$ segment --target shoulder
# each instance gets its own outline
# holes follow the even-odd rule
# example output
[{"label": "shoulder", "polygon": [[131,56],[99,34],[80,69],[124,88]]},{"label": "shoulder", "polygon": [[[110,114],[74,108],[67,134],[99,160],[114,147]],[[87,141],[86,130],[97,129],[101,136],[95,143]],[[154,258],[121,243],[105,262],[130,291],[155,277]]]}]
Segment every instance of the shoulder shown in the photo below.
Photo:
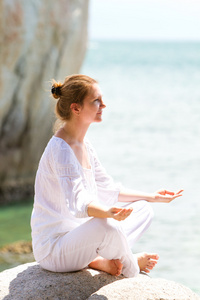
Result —
[{"label": "shoulder", "polygon": [[70,165],[76,165],[76,162],[73,151],[72,150],[68,144],[61,138],[60,138],[53,136],[49,142],[49,146],[51,150],[52,159],[57,166],[61,166],[62,167]]}]

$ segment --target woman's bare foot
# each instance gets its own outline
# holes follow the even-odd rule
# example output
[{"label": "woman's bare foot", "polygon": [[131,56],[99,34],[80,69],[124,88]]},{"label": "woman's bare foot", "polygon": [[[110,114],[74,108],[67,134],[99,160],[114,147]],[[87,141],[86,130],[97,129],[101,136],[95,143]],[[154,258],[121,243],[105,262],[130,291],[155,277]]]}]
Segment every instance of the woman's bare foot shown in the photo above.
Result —
[{"label": "woman's bare foot", "polygon": [[140,253],[136,255],[138,260],[138,264],[140,269],[140,271],[144,271],[144,272],[148,273],[154,268],[157,263],[157,261],[159,258],[160,257],[156,254],[155,254]]},{"label": "woman's bare foot", "polygon": [[97,258],[92,261],[89,265],[89,267],[95,269],[103,271],[115,276],[119,276],[121,274],[123,265],[122,264],[119,259],[115,259],[111,260],[106,259],[99,256]]}]

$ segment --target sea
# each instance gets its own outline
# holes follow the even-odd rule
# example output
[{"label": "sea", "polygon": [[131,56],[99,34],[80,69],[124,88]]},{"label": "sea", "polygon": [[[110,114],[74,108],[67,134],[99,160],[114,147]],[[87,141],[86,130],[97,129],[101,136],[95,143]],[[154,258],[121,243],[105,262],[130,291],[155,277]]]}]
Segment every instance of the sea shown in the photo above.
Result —
[{"label": "sea", "polygon": [[167,204],[151,204],[155,214],[153,222],[148,230],[132,249],[133,253],[142,252],[151,252],[159,254],[159,262],[149,276],[156,278],[163,278],[177,282],[187,286],[200,295],[200,42],[156,41],[103,41],[93,40],[88,42],[88,49],[81,72],[98,80],[106,107],[103,113],[103,119],[101,123],[92,124],[88,133],[88,137],[93,144],[103,165],[116,182],[120,182],[128,188],[151,193],[163,188],[172,191],[184,189],[183,196]]}]

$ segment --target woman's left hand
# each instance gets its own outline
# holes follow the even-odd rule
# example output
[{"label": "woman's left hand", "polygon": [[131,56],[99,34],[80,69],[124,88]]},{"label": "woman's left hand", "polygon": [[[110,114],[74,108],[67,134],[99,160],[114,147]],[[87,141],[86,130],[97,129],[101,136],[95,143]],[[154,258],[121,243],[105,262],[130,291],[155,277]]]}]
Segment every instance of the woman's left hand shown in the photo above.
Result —
[{"label": "woman's left hand", "polygon": [[168,203],[177,198],[181,196],[182,196],[182,194],[183,190],[179,190],[178,192],[173,192],[166,190],[158,190],[153,196],[152,202]]}]

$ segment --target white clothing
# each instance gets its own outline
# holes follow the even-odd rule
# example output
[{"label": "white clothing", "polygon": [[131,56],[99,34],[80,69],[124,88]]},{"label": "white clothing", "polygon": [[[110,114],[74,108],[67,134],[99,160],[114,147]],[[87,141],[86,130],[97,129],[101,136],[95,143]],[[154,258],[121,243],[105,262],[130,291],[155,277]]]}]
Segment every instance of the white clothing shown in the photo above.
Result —
[{"label": "white clothing", "polygon": [[[43,267],[49,270],[61,272],[78,270],[87,266],[98,254],[104,258],[113,259],[120,259],[123,264],[123,274],[129,278],[138,274],[139,270],[138,264],[131,251],[128,242],[132,245],[150,224],[152,214],[149,204],[145,201],[140,201],[130,204],[134,207],[139,207],[124,222],[107,219],[89,218],[87,214],[87,206],[92,201],[97,201],[107,206],[120,205],[127,205],[123,203],[117,203],[120,189],[107,174],[105,170],[100,163],[93,148],[88,141],[85,141],[91,169],[84,169],[80,164],[71,148],[63,139],[53,136],[50,140],[41,158],[36,176],[34,207],[31,219],[33,250],[35,258]],[[140,216],[138,221],[136,216]]]},{"label": "white clothing", "polygon": [[[91,219],[70,232],[60,237],[49,255],[44,260],[40,261],[40,265],[45,269],[57,272],[65,272],[76,271],[84,268],[99,255],[107,259],[119,259],[123,265],[122,274],[127,277],[134,277],[138,275],[139,269],[136,256],[131,253],[131,246],[133,246],[135,241],[139,238],[150,225],[152,218],[152,212],[151,207],[147,201],[139,201],[132,203],[126,203],[126,207],[133,207],[133,213],[124,221],[120,222],[113,219],[109,219],[91,218]],[[118,202],[116,206],[120,206]],[[125,221],[129,219],[129,223]]]},{"label": "white clothing", "polygon": [[39,261],[46,257],[51,251],[54,244],[59,237],[75,228],[88,220],[87,209],[88,204],[94,200],[102,201],[109,206],[112,206],[117,200],[120,189],[116,186],[111,178],[106,173],[99,162],[93,149],[87,140],[85,143],[87,148],[91,169],[83,169],[71,148],[63,139],[53,136],[50,140],[41,158],[36,176],[35,185],[35,192],[34,207],[31,220],[33,247],[34,254],[37,261]]}]

